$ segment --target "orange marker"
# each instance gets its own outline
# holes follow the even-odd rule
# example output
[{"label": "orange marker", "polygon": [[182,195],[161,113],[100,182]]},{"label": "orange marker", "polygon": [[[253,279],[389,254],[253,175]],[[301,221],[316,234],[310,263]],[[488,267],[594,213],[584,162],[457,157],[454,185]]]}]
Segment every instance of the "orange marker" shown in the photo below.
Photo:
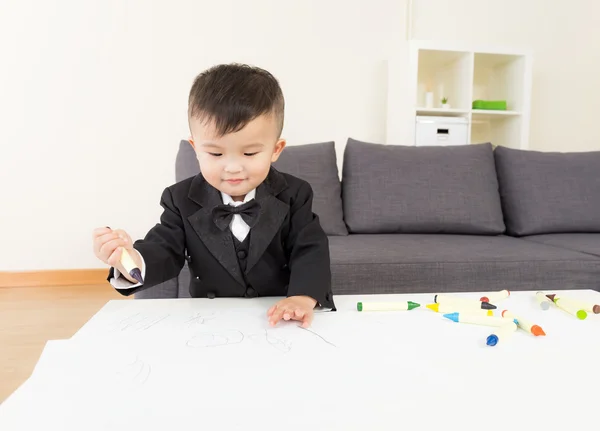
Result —
[{"label": "orange marker", "polygon": [[544,336],[546,335],[542,328],[538,325],[533,324],[512,314],[507,310],[502,311],[502,317],[516,319],[518,327],[536,336]]}]

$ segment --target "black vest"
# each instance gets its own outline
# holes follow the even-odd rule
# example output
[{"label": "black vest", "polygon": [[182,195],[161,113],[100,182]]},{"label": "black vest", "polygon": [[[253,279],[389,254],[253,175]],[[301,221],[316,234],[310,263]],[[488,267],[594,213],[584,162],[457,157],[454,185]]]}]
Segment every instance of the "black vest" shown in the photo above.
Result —
[{"label": "black vest", "polygon": [[232,234],[234,242],[237,259],[241,270],[242,275],[246,284],[246,291],[244,296],[248,298],[258,297],[256,290],[251,286],[249,284],[245,275],[247,264],[247,259],[249,250],[250,232],[246,237],[242,243]]}]

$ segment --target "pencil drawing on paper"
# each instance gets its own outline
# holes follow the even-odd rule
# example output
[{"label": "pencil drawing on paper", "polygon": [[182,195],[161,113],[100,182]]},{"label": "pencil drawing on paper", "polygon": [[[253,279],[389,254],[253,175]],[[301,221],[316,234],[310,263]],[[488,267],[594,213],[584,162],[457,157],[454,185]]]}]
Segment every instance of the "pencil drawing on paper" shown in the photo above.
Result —
[{"label": "pencil drawing on paper", "polygon": [[209,321],[214,319],[217,317],[213,314],[215,313],[206,314],[198,312],[199,313],[196,313],[183,323],[187,324],[188,328],[189,328],[195,325],[202,325],[207,321]]},{"label": "pencil drawing on paper", "polygon": [[148,317],[141,313],[137,313],[121,320],[115,324],[114,330],[125,331],[143,331],[147,330],[153,326],[168,318],[171,315],[167,314],[156,316]]},{"label": "pencil drawing on paper", "polygon": [[273,334],[273,331],[265,330],[259,334],[253,334],[248,337],[252,340],[256,340],[260,341],[265,340],[270,346],[283,353],[288,353],[292,348],[292,342]]},{"label": "pencil drawing on paper", "polygon": [[298,326],[299,328],[312,334],[324,341],[327,344],[337,348],[337,346],[331,342],[326,339],[322,336],[316,332],[308,328],[305,328],[301,326]]},{"label": "pencil drawing on paper", "polygon": [[245,334],[238,330],[224,330],[222,331],[198,333],[188,340],[186,344],[189,347],[195,348],[210,347],[216,347],[237,344],[241,343],[245,339]]},{"label": "pencil drawing on paper", "polygon": [[117,374],[126,376],[130,377],[133,383],[141,385],[145,384],[150,376],[152,369],[150,365],[146,362],[142,360],[137,356],[134,361],[126,365],[122,370],[117,372]]}]

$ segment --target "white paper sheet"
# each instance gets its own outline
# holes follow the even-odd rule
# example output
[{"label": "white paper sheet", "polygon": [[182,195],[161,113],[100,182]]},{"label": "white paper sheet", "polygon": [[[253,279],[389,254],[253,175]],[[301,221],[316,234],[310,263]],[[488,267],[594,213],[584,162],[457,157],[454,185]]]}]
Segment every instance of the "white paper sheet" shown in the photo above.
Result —
[{"label": "white paper sheet", "polygon": [[[30,379],[0,406],[0,431],[48,430],[100,430],[175,429],[179,430],[284,428],[288,430],[377,429],[429,429],[434,422],[447,429],[508,429],[575,428],[593,423],[597,401],[592,391],[600,382],[597,371],[600,360],[600,319],[592,317],[582,323],[555,311],[535,311],[535,303],[506,301],[507,308],[524,313],[546,329],[548,337],[534,337],[520,330],[510,341],[491,348],[484,343],[492,328],[454,323],[426,309],[408,312],[360,313],[343,306],[341,312],[317,314],[309,331],[298,327],[297,322],[284,322],[271,329],[265,317],[266,303],[254,303],[244,308],[223,307],[216,302],[192,301],[123,301],[110,303],[70,340],[49,341]],[[561,415],[549,413],[556,406]]]}]

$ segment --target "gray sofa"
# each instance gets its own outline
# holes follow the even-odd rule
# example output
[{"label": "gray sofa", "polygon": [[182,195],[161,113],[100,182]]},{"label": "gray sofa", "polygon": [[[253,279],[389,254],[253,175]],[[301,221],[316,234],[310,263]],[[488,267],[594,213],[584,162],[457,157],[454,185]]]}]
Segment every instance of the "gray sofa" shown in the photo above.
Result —
[{"label": "gray sofa", "polygon": [[[274,166],[280,170],[302,178],[310,183],[314,192],[313,210],[319,217],[330,243],[333,294],[517,290],[600,289],[600,152],[578,153],[548,153],[516,150],[484,144],[453,147],[414,147],[372,144],[349,139],[344,152],[342,178],[340,182],[333,142],[288,147]],[[185,266],[178,278],[138,293],[137,298],[188,297],[189,271]],[[187,141],[181,141],[176,163],[176,182],[199,173],[195,154]]]}]

